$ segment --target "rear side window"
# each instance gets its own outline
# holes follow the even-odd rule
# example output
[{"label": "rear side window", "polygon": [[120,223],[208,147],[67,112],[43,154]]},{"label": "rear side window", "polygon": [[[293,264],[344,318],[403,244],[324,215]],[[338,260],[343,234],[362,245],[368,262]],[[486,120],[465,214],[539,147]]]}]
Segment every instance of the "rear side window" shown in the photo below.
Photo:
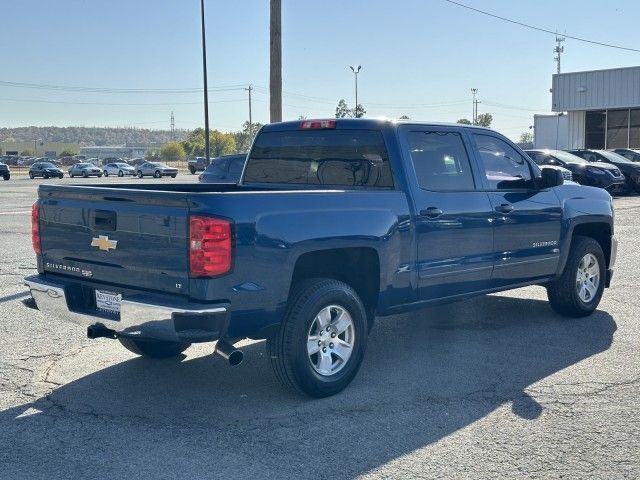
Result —
[{"label": "rear side window", "polygon": [[312,185],[347,187],[393,188],[393,181],[387,151],[380,131],[356,130],[328,130],[307,130],[283,132],[265,132],[257,136],[245,169],[243,183],[263,183]]},{"label": "rear side window", "polygon": [[490,189],[497,190],[530,188],[534,187],[531,172],[529,164],[523,156],[514,148],[506,142],[496,137],[482,134],[474,134],[474,136]]},{"label": "rear side window", "polygon": [[229,167],[229,174],[231,175],[235,175],[239,176],[242,172],[246,158],[242,157],[238,158],[233,158]]},{"label": "rear side window", "polygon": [[229,161],[228,159],[221,159],[212,161],[208,167],[206,168],[206,172],[212,174],[222,175],[226,173]]},{"label": "rear side window", "polygon": [[408,135],[411,156],[416,174],[418,184],[420,188],[432,191],[474,190],[475,186],[468,156],[462,138],[458,132],[435,131],[410,131]]}]

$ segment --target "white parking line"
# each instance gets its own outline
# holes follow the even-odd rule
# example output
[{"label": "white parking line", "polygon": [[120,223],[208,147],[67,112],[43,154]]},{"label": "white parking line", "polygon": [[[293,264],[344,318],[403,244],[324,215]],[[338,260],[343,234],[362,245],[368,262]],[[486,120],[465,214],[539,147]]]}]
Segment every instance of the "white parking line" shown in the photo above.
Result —
[{"label": "white parking line", "polygon": [[0,212],[0,215],[16,215],[27,214],[31,213],[30,210],[27,210],[23,211],[5,212]]}]

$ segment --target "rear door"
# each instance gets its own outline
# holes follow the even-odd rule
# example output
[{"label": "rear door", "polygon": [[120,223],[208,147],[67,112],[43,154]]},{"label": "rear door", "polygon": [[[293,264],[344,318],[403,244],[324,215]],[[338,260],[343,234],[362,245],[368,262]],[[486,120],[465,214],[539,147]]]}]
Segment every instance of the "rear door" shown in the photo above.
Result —
[{"label": "rear door", "polygon": [[540,189],[535,186],[534,176],[538,167],[533,167],[529,160],[504,138],[488,131],[472,134],[483,172],[483,183],[490,200],[493,211],[494,225],[494,246],[495,264],[492,277],[492,287],[501,287],[519,283],[555,274],[559,260],[559,246],[562,214],[559,200],[552,189]]},{"label": "rear door", "polygon": [[71,276],[93,281],[177,294],[188,294],[188,202],[186,194],[177,192],[140,191],[121,189],[44,186],[40,191],[40,217],[43,266],[46,272]]},{"label": "rear door", "polygon": [[406,169],[415,209],[414,220],[416,231],[417,252],[418,300],[425,301],[488,289],[492,271],[493,241],[492,208],[487,193],[476,187],[479,177],[472,167],[473,163],[466,137],[461,129],[416,125],[408,125],[399,128],[405,153],[409,160]]}]

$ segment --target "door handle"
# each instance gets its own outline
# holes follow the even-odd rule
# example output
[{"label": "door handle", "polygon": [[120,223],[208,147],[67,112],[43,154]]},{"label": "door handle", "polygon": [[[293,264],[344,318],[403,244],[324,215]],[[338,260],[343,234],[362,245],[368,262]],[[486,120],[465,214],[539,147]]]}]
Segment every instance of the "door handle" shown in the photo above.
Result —
[{"label": "door handle", "polygon": [[514,209],[513,205],[509,204],[503,204],[495,207],[495,211],[499,213],[507,214],[513,211]]},{"label": "door handle", "polygon": [[429,208],[421,210],[420,211],[420,215],[429,218],[433,219],[438,217],[442,215],[443,211],[440,209],[436,207],[429,207]]}]

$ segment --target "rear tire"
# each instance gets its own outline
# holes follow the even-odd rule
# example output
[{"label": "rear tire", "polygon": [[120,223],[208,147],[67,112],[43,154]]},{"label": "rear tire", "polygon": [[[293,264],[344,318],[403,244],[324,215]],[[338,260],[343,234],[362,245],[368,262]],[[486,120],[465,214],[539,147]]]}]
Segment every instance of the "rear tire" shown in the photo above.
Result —
[{"label": "rear tire", "polygon": [[141,179],[143,178],[143,175],[141,171],[138,171],[137,173],[137,177]]},{"label": "rear tire", "polygon": [[191,166],[190,165],[189,170],[192,175],[196,173],[196,171],[194,167]]},{"label": "rear tire", "polygon": [[344,389],[352,380],[358,372],[365,352],[368,331],[365,307],[355,291],[348,284],[332,279],[308,279],[296,286],[289,300],[286,315],[279,327],[267,341],[267,347],[272,367],[276,376],[282,384],[300,393],[319,398],[333,395]]},{"label": "rear tire", "polygon": [[190,343],[165,341],[159,341],[143,340],[128,338],[118,338],[119,342],[128,350],[133,353],[141,356],[158,359],[175,357],[179,355],[190,346]]},{"label": "rear tire", "polygon": [[174,175],[171,175],[172,178],[176,178],[177,174],[172,174]]},{"label": "rear tire", "polygon": [[119,170],[118,175],[118,177],[123,177],[124,175],[123,171],[121,170]]},{"label": "rear tire", "polygon": [[49,174],[47,173],[46,172],[43,176],[44,179],[48,179],[49,178]]},{"label": "rear tire", "polygon": [[161,175],[160,171],[156,170],[158,171],[155,171],[154,176],[156,178],[161,178],[162,175]]},{"label": "rear tire", "polygon": [[570,317],[582,317],[590,315],[597,307],[601,299],[605,285],[606,269],[606,263],[603,251],[599,243],[591,237],[575,236],[572,241],[569,256],[562,275],[556,280],[547,285],[548,299],[553,310],[562,315]]},{"label": "rear tire", "polygon": [[108,177],[109,175],[107,171],[105,170],[103,173],[105,177]]},{"label": "rear tire", "polygon": [[30,179],[34,179],[35,178],[34,174],[30,172],[29,175]]}]

